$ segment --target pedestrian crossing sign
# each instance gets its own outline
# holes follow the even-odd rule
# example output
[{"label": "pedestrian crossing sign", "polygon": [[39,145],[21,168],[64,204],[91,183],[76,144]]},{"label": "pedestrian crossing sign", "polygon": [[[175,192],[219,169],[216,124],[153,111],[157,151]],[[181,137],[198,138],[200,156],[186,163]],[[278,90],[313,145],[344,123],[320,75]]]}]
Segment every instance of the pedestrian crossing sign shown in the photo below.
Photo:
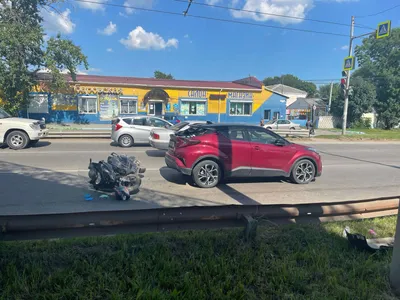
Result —
[{"label": "pedestrian crossing sign", "polygon": [[386,22],[379,23],[378,26],[376,33],[376,38],[378,39],[382,38],[387,37],[390,35],[391,27],[391,21],[384,21]]},{"label": "pedestrian crossing sign", "polygon": [[343,69],[344,71],[348,71],[354,69],[354,56],[349,56],[344,59],[344,64]]}]

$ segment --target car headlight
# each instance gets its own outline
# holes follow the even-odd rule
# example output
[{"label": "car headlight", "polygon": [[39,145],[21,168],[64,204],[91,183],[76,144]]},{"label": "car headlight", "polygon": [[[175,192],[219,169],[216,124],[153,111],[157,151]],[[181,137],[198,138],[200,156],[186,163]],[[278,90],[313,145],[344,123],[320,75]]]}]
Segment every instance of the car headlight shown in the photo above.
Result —
[{"label": "car headlight", "polygon": [[30,123],[30,127],[34,130],[39,130],[40,129],[40,125],[36,123],[32,123],[31,125]]},{"label": "car headlight", "polygon": [[307,150],[314,152],[319,155],[320,154],[318,150],[314,148],[310,147],[308,147]]}]

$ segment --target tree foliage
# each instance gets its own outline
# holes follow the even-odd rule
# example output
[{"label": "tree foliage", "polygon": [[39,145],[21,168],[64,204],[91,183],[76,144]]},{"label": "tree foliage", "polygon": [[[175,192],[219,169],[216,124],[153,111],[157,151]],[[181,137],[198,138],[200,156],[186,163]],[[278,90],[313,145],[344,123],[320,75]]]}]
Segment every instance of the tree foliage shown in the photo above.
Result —
[{"label": "tree foliage", "polygon": [[81,64],[88,70],[88,64],[86,56],[82,54],[81,48],[75,45],[69,40],[62,39],[60,35],[45,42],[43,38],[44,36],[44,30],[41,24],[43,20],[40,14],[40,9],[52,9],[51,5],[57,2],[57,0],[0,0],[0,97],[3,101],[5,108],[14,114],[26,107],[29,98],[29,94],[38,83],[37,72],[42,69],[46,69],[50,70],[52,75],[49,80],[46,86],[49,88],[49,92],[66,87],[66,81],[65,76],[61,74],[61,70],[68,70],[74,80],[78,68]]},{"label": "tree foliage", "polygon": [[[364,113],[371,112],[374,105],[376,101],[376,95],[375,86],[370,82],[360,77],[355,77],[357,78],[353,78],[351,85],[352,91],[349,96],[349,104],[347,112],[347,123],[350,127],[359,122],[361,118]],[[332,96],[332,100],[331,111],[334,116],[341,117],[343,116],[344,97],[339,84],[335,84],[333,89]]]},{"label": "tree foliage", "polygon": [[268,77],[263,80],[264,85],[267,86],[277,84],[281,84],[281,83],[288,86],[302,90],[308,93],[308,97],[312,97],[316,95],[317,91],[316,85],[315,84],[310,82],[304,81],[295,76],[290,74],[286,74],[279,77],[278,76],[272,77]]},{"label": "tree foliage", "polygon": [[158,70],[157,69],[154,73],[154,78],[159,79],[174,79],[174,78],[171,74],[167,74],[162,72]]},{"label": "tree foliage", "polygon": [[362,45],[356,47],[355,52],[360,68],[354,74],[355,77],[361,77],[373,84],[376,88],[377,100],[374,107],[378,115],[378,120],[383,124],[384,128],[389,129],[400,122],[400,32],[400,28],[392,29],[390,37],[377,40],[372,36],[363,40]]}]

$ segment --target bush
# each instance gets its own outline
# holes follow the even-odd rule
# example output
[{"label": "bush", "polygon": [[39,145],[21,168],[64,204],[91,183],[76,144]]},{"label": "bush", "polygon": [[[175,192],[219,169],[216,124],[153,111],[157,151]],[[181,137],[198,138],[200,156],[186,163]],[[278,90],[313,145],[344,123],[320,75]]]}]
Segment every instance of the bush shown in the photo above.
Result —
[{"label": "bush", "polygon": [[351,128],[370,129],[371,127],[371,125],[372,123],[370,118],[361,118],[361,119],[355,122],[351,125]]}]

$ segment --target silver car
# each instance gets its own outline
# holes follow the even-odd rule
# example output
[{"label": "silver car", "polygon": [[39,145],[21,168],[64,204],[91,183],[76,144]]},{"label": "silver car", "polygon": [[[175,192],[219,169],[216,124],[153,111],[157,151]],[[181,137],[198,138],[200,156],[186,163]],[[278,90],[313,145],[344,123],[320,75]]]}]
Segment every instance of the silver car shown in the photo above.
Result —
[{"label": "silver car", "polygon": [[264,125],[264,128],[272,130],[284,129],[289,130],[296,130],[300,129],[300,125],[292,122],[289,120],[271,120]]},{"label": "silver car", "polygon": [[161,150],[168,150],[168,148],[170,140],[170,135],[175,133],[179,131],[183,131],[189,128],[190,125],[197,124],[211,124],[211,122],[207,121],[185,121],[180,123],[179,123],[169,128],[161,128],[153,129],[150,134],[149,141],[151,146],[154,148]]},{"label": "silver car", "polygon": [[117,143],[122,147],[131,147],[135,143],[148,143],[151,130],[158,128],[168,128],[172,126],[171,123],[163,119],[156,117],[136,115],[135,116],[125,117],[118,117],[112,121],[112,130],[111,137],[113,141]]}]

